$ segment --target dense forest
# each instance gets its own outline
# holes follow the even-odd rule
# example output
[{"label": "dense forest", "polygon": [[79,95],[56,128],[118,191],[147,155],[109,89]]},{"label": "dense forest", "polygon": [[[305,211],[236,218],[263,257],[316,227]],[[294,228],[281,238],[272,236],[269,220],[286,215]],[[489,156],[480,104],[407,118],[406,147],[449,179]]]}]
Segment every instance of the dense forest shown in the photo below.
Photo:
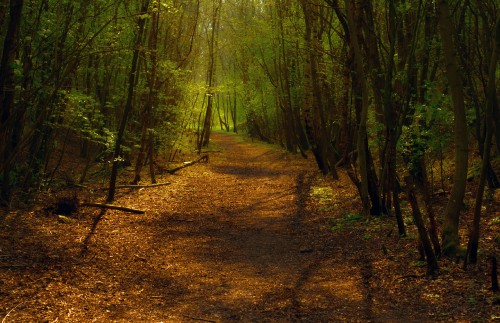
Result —
[{"label": "dense forest", "polygon": [[[129,181],[136,185],[146,173],[155,184],[155,172],[183,152],[205,150],[214,129],[241,133],[280,146],[290,152],[313,158],[322,173],[335,179],[341,169],[357,187],[364,216],[388,215],[395,219],[400,237],[405,235],[407,222],[402,213],[402,202],[410,204],[430,275],[438,272],[438,257],[462,255],[469,264],[477,261],[483,198],[499,186],[500,122],[497,91],[499,75],[497,65],[500,42],[500,8],[496,0],[388,0],[384,1],[290,0],[142,0],[138,1],[120,0],[0,0],[0,203],[12,209],[41,191],[52,190],[57,182],[56,174],[66,153],[78,151],[81,164],[66,181],[83,186],[89,179],[89,169],[97,163],[106,168],[109,181],[108,203],[113,203],[118,173],[126,166],[135,168]],[[459,239],[460,221],[467,184],[474,188],[473,222],[466,242]],[[433,202],[435,195],[447,196],[445,208],[436,207]]]}]

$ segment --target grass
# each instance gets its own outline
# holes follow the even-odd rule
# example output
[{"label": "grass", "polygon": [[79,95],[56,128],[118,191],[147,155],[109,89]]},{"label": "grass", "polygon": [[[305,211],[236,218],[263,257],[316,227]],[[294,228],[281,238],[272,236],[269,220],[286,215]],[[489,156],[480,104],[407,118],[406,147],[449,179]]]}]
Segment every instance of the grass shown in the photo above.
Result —
[{"label": "grass", "polygon": [[[330,221],[330,229],[335,232],[338,232],[350,227],[352,227],[354,224],[365,220],[365,219],[362,215],[354,213],[350,214],[349,214],[344,217],[340,219],[331,218]],[[369,239],[372,237],[370,236],[366,236],[365,239]]]}]

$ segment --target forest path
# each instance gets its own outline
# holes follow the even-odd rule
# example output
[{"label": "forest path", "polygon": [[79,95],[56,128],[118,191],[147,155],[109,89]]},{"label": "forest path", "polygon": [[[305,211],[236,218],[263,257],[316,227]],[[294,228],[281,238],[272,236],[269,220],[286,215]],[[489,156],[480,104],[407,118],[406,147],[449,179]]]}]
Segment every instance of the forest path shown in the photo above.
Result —
[{"label": "forest path", "polygon": [[[174,314],[173,321],[195,318],[219,322],[236,321],[251,322],[274,321],[306,321],[315,322],[350,319],[354,313],[360,319],[364,318],[366,304],[359,274],[355,269],[342,266],[331,253],[336,249],[328,250],[316,239],[318,232],[311,231],[306,222],[307,213],[305,204],[314,175],[314,166],[296,156],[292,156],[260,143],[242,142],[235,136],[214,132],[213,141],[221,148],[221,153],[212,155],[210,162],[202,172],[197,171],[188,175],[190,179],[184,189],[180,190],[172,209],[177,210],[165,217],[169,231],[161,240],[167,242],[165,253],[172,256],[174,281],[190,282],[182,297],[174,297],[181,314]],[[183,250],[181,262],[170,250]],[[179,231],[186,233],[181,240],[178,235]]]},{"label": "forest path", "polygon": [[[135,306],[127,306],[129,313],[121,306],[114,311],[116,318],[127,320],[140,318],[176,322],[202,321],[225,322],[301,321],[310,322],[372,320],[372,306],[366,279],[369,269],[357,251],[351,254],[346,243],[327,240],[332,235],[309,220],[305,204],[316,176],[315,167],[311,162],[264,144],[245,141],[236,135],[213,133],[212,138],[218,152],[211,154],[210,162],[184,170],[177,175],[182,180],[165,189],[168,197],[158,204],[158,197],[144,191],[141,200],[149,200],[158,216],[137,221],[140,239],[124,238],[124,243],[142,259],[136,273],[129,273],[135,284],[134,290],[141,292],[133,303],[141,304],[142,310]],[[95,241],[97,247],[103,243]]]},{"label": "forest path", "polygon": [[[213,138],[217,151],[210,154],[210,162],[193,165],[161,180],[172,181],[170,186],[128,191],[122,189],[117,196],[117,204],[146,209],[145,215],[133,215],[108,210],[104,216],[83,217],[75,224],[64,224],[33,216],[30,222],[39,221],[39,227],[14,222],[20,217],[12,217],[5,222],[3,229],[16,226],[17,231],[0,245],[1,255],[25,267],[0,269],[0,283],[4,283],[4,294],[0,293],[0,300],[4,305],[0,312],[9,321],[85,322],[90,321],[153,322],[309,322],[399,320],[400,312],[385,313],[389,306],[374,303],[375,284],[372,264],[362,237],[348,233],[335,236],[326,227],[328,222],[308,212],[308,200],[313,184],[324,179],[315,172],[313,161],[283,152],[275,147],[243,140],[237,135],[214,133]],[[88,208],[83,215],[93,212]]]}]

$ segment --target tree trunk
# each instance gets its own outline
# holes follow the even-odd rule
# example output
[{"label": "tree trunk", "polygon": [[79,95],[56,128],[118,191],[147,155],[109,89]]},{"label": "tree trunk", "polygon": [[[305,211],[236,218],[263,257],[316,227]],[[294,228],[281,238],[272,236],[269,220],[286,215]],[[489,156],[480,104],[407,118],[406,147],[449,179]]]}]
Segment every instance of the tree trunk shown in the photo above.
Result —
[{"label": "tree trunk", "polygon": [[3,169],[2,180],[0,190],[0,205],[8,205],[11,194],[10,171],[11,173],[11,155],[14,149],[12,139],[15,127],[21,125],[14,125],[13,109],[16,86],[16,78],[13,66],[17,55],[19,33],[23,6],[23,0],[10,0],[9,21],[4,41],[2,55],[0,63],[0,153],[2,159],[0,161],[1,165],[0,169]]},{"label": "tree trunk", "polygon": [[132,183],[136,184],[140,181],[141,177],[140,175],[146,158],[146,154],[150,155],[148,150],[152,149],[149,138],[151,135],[152,129],[150,129],[152,121],[153,107],[157,101],[158,91],[157,69],[158,65],[157,54],[157,45],[159,25],[159,8],[153,8],[152,12],[151,27],[149,35],[149,44],[148,42],[149,57],[151,64],[150,70],[148,74],[148,81],[149,93],[144,108],[141,136],[141,144],[135,167],[135,175]]},{"label": "tree trunk", "polygon": [[208,145],[209,143],[211,132],[213,107],[214,91],[213,87],[216,67],[216,55],[215,50],[216,50],[219,25],[220,21],[220,13],[222,2],[222,0],[219,0],[218,3],[213,3],[213,7],[210,38],[208,43],[209,51],[209,59],[207,75],[207,86],[208,88],[206,93],[207,99],[207,106],[201,134],[198,144],[198,149],[201,153],[201,148]]},{"label": "tree trunk", "polygon": [[152,185],[157,183],[155,171],[154,167],[155,163],[154,152],[154,131],[151,129],[149,129],[149,136],[148,155],[149,161],[150,177]]},{"label": "tree trunk", "polygon": [[500,18],[497,18],[495,29],[496,31],[493,48],[490,61],[489,76],[487,91],[487,106],[485,116],[485,123],[486,133],[483,151],[481,173],[475,201],[473,225],[468,244],[467,257],[469,263],[477,264],[477,256],[480,234],[480,229],[481,211],[488,167],[490,160],[490,155],[492,139],[493,129],[492,113],[495,108],[498,108],[498,99],[496,93],[496,70],[498,57],[498,53],[500,49]]},{"label": "tree trunk", "polygon": [[141,49],[143,40],[143,35],[145,27],[145,18],[143,17],[147,12],[149,5],[149,0],[145,0],[142,4],[137,24],[138,30],[135,41],[130,73],[129,75],[127,97],[122,118],[120,124],[115,143],[113,157],[113,161],[108,194],[107,203],[111,203],[114,201],[116,181],[118,173],[119,159],[121,152],[121,146],[128,118],[132,110],[132,104],[136,81],[138,77],[138,67],[139,53]]},{"label": "tree trunk", "polygon": [[418,230],[419,235],[422,246],[423,247],[427,263],[427,275],[434,277],[438,275],[439,268],[435,254],[432,248],[431,242],[428,235],[417,201],[414,190],[414,185],[412,181],[411,176],[407,176],[405,179],[407,185],[408,195],[408,199],[411,205],[413,217]]},{"label": "tree trunk", "polygon": [[306,125],[306,133],[311,145],[312,150],[319,168],[325,174],[330,173],[334,179],[338,178],[336,167],[336,159],[334,149],[330,142],[330,133],[327,129],[327,122],[325,114],[324,100],[321,89],[321,72],[320,68],[321,64],[322,36],[323,31],[320,27],[320,6],[318,1],[303,0],[301,3],[304,14],[305,26],[306,27],[305,38],[307,49],[304,66],[304,117]]},{"label": "tree trunk", "polygon": [[237,100],[236,85],[235,87],[233,97],[233,104],[231,110],[231,117],[233,125],[233,131],[234,133],[238,133],[237,120]]},{"label": "tree trunk", "polygon": [[366,144],[367,130],[368,108],[369,102],[368,92],[363,65],[363,59],[361,55],[361,50],[357,34],[354,32],[357,30],[355,26],[355,17],[354,13],[355,9],[355,3],[345,0],[345,5],[347,13],[347,20],[351,36],[350,39],[354,54],[354,62],[357,81],[358,81],[360,85],[362,102],[357,135],[358,160],[361,180],[360,194],[365,214],[369,214],[370,208],[368,179],[367,152],[367,146]]},{"label": "tree trunk", "polygon": [[327,162],[324,155],[322,155],[321,147],[316,137],[314,111],[316,107],[315,102],[315,97],[313,83],[313,77],[312,73],[314,61],[312,59],[314,50],[312,47],[313,19],[314,21],[313,13],[311,9],[311,5],[308,0],[302,0],[301,3],[304,15],[305,29],[305,39],[307,48],[307,52],[304,58],[304,71],[303,112],[303,116],[307,138],[319,169],[325,174],[328,173]]},{"label": "tree trunk", "polygon": [[463,85],[456,54],[456,48],[454,44],[453,36],[455,32],[448,5],[447,0],[438,0],[438,20],[440,33],[443,46],[444,60],[446,63],[446,72],[452,98],[454,117],[455,166],[452,191],[444,213],[444,219],[442,235],[442,251],[444,256],[454,256],[459,248],[459,219],[464,197],[467,177],[468,157],[468,144],[467,127],[465,110]]}]

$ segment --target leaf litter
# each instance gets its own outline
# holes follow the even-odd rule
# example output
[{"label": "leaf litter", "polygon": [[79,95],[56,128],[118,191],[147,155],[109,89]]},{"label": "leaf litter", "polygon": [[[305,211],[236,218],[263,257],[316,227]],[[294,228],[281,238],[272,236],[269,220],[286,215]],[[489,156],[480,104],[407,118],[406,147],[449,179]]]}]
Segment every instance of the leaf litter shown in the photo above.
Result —
[{"label": "leaf litter", "polygon": [[[398,238],[393,217],[362,219],[355,187],[341,171],[338,182],[326,178],[316,171],[312,158],[306,160],[272,146],[251,142],[232,135],[217,132],[212,136],[218,151],[210,155],[210,163],[200,163],[181,170],[174,175],[164,175],[159,182],[172,182],[169,186],[119,192],[117,203],[147,211],[142,215],[132,215],[113,210],[104,212],[82,207],[70,221],[59,221],[57,216],[43,211],[43,204],[32,210],[8,213],[0,224],[0,316],[4,322],[140,322],[250,322],[415,321],[487,321],[499,317],[498,297],[489,291],[488,262],[484,259],[472,270],[464,271],[455,262],[441,260],[442,273],[437,280],[426,279],[416,249],[416,233],[412,228],[408,238]],[[490,246],[496,234],[486,227],[485,238]],[[497,228],[498,209],[494,209],[490,221],[492,228]]]}]

